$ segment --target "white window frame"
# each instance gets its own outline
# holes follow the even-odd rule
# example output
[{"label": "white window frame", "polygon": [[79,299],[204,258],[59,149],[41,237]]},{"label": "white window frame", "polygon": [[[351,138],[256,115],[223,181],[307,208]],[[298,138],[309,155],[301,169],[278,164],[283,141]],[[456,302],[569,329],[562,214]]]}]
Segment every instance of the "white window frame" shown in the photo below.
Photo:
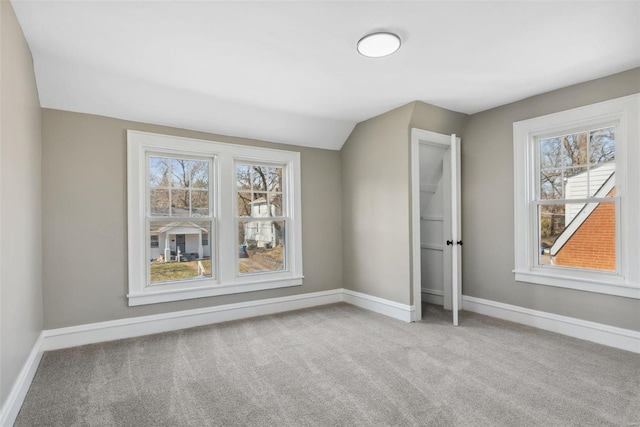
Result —
[{"label": "white window frame", "polygon": [[[518,281],[640,299],[640,223],[637,219],[640,210],[640,93],[582,107],[513,123],[514,141],[514,214],[515,236],[515,280]],[[546,136],[569,133],[599,126],[607,126],[612,124],[616,125],[616,196],[620,201],[616,203],[617,271],[612,273],[585,269],[537,265],[537,222],[536,199],[539,176],[537,172],[537,140]]]},{"label": "white window frame", "polygon": [[[128,243],[129,283],[128,302],[132,306],[303,285],[302,258],[301,191],[300,153],[291,151],[261,148],[127,130]],[[209,242],[213,274],[211,278],[147,285],[149,243],[146,228],[147,153],[213,159],[210,200],[212,224]],[[238,249],[235,208],[236,186],[235,161],[272,164],[284,167],[283,185],[286,190],[283,205],[287,215],[285,270],[247,275],[238,275],[237,263]]]}]

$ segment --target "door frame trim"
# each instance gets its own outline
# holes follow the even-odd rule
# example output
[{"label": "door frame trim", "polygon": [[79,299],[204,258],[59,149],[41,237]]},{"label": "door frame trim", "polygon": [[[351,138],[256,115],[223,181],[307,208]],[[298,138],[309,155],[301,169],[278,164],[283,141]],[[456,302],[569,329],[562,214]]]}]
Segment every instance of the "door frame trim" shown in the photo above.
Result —
[{"label": "door frame trim", "polygon": [[[421,269],[420,228],[420,173],[419,148],[421,144],[451,147],[451,136],[417,128],[411,128],[411,145],[410,149],[411,179],[411,209],[410,213],[411,229],[411,255],[412,259],[411,272],[411,286],[412,304],[414,311],[414,321],[418,321],[422,319],[422,311],[421,306],[422,300],[421,277]],[[458,136],[455,141],[460,141]]]}]

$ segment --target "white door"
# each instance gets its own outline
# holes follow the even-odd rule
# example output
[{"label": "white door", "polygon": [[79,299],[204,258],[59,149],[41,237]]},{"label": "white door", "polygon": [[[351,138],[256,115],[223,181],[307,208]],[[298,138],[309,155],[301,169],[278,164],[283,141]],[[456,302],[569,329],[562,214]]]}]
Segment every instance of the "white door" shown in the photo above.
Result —
[{"label": "white door", "polygon": [[461,247],[463,243],[461,236],[461,212],[460,207],[461,203],[460,170],[460,139],[452,133],[450,145],[450,170],[451,184],[450,195],[451,211],[450,209],[451,239],[446,242],[451,248],[450,254],[451,262],[451,284],[453,324],[458,326],[458,313],[461,307],[461,284],[462,280],[461,273]]},{"label": "white door", "polygon": [[[460,259],[462,241],[460,231],[460,139],[453,135],[445,135],[412,128],[412,279],[414,320],[422,319],[421,304],[424,296],[428,302],[434,302],[439,289],[440,300],[444,308],[453,312],[453,324],[458,325],[458,312],[461,307],[461,264]],[[433,168],[433,162],[424,161],[425,152],[437,156],[440,151],[442,184],[437,192],[441,192],[441,202],[440,243],[429,241],[436,231],[438,216],[429,211],[425,216],[425,197],[432,197],[430,204],[433,207],[433,196],[429,196],[429,188],[425,189],[424,179],[435,171],[422,169]],[[441,264],[436,266],[439,247]],[[420,154],[424,159],[420,163]],[[437,146],[441,150],[433,150]]]}]

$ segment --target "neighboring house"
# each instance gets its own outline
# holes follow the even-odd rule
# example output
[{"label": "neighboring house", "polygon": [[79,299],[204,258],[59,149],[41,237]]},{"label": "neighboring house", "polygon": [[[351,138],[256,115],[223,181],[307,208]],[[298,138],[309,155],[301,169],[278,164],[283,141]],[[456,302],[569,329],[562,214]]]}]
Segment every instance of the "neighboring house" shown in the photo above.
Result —
[{"label": "neighboring house", "polygon": [[[278,230],[277,225],[278,221],[249,221],[244,224],[244,242],[248,244],[254,244],[258,247],[274,247],[279,244],[282,238],[282,229]],[[272,203],[267,203],[266,198],[262,197],[251,202],[251,216],[255,218],[267,218],[277,216],[277,206]]]},{"label": "neighboring house", "polygon": [[[590,203],[582,205],[578,205],[578,212],[569,214],[569,209],[567,209],[567,218],[571,218],[563,232],[559,235],[550,250],[554,265],[616,271],[615,203]],[[609,174],[600,187],[595,193],[593,197],[613,197],[615,193],[615,170],[610,168]],[[582,187],[586,188],[586,184],[582,186],[580,174],[568,179],[567,187],[569,187],[569,181],[574,177],[573,188]],[[582,196],[577,196],[574,191],[571,198],[577,198]],[[595,170],[606,169],[603,167]]]},{"label": "neighboring house", "polygon": [[180,222],[174,222],[161,227],[156,231],[151,233],[150,240],[150,254],[152,259],[158,259],[161,255],[166,260],[170,260],[172,255],[176,255],[179,248],[180,253],[198,253],[198,258],[211,257],[208,230],[192,222],[186,221]]}]

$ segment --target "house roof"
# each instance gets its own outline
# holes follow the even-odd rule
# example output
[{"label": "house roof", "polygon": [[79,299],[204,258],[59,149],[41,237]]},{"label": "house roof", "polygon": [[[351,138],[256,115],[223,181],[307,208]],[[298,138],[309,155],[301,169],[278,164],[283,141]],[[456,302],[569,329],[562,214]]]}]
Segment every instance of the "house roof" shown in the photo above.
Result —
[{"label": "house roof", "polygon": [[[197,224],[190,221],[176,221],[178,222],[173,222],[161,227],[157,231],[157,233],[164,233],[169,232],[177,228],[188,229],[193,229],[193,234],[197,234],[201,232],[208,233],[209,230]],[[188,233],[180,233],[183,234],[190,234]]]},{"label": "house roof", "polygon": [[[485,1],[314,1],[294,2],[198,1],[194,2],[11,0],[32,54],[41,107],[86,113],[228,135],[339,150],[356,123],[417,100],[462,113],[474,113],[546,92],[640,66],[640,2],[586,1],[556,2],[518,1],[503,2]],[[356,42],[365,35],[379,30],[394,31],[403,41],[397,53],[383,58],[365,58],[356,52]]]},{"label": "house roof", "polygon": [[[558,237],[550,249],[550,255],[554,257],[571,238],[580,227],[589,217],[594,210],[598,207],[599,203],[587,203],[565,228],[561,234]],[[615,186],[615,171],[610,174],[608,178],[593,196],[597,198],[605,198]]]}]

